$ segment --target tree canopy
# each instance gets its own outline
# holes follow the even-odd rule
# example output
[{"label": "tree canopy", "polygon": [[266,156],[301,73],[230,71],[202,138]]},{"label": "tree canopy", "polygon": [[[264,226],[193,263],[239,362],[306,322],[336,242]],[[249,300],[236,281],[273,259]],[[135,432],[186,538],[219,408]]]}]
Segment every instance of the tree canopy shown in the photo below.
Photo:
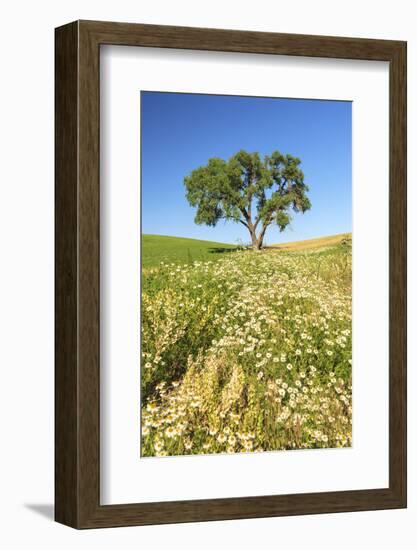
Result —
[{"label": "tree canopy", "polygon": [[210,158],[206,165],[197,168],[184,178],[187,199],[190,205],[197,208],[195,219],[195,223],[215,226],[220,219],[229,220],[243,224],[249,230],[253,248],[257,250],[262,248],[266,230],[270,226],[274,224],[283,232],[292,219],[291,212],[304,212],[312,207],[307,194],[309,189],[304,180],[304,175],[300,167],[301,159],[288,154],[284,155],[277,150],[262,159],[258,152],[251,153],[241,150],[226,161],[220,158]]}]

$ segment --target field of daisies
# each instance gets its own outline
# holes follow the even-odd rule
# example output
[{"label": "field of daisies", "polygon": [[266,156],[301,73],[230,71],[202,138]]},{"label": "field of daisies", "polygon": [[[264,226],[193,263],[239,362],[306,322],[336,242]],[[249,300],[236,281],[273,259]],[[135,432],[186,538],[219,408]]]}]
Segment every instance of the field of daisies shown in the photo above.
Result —
[{"label": "field of daisies", "polygon": [[351,391],[351,245],[345,242],[333,247],[291,252],[268,250],[260,252],[242,251],[225,254],[217,261],[197,261],[184,264],[164,263],[143,270],[142,282],[141,387],[141,456],[165,456],[195,454],[255,452],[300,449],[346,447],[351,445],[352,396]]}]

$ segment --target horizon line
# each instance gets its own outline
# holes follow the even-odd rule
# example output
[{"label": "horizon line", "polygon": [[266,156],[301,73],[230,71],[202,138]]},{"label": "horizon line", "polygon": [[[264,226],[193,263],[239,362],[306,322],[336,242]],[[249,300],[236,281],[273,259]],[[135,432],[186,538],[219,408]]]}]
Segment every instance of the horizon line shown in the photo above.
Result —
[{"label": "horizon line", "polygon": [[[150,233],[141,233],[141,237],[147,236],[158,237],[172,238],[192,240],[194,241],[209,242],[224,244],[227,244],[232,246],[235,244],[230,242],[213,240],[189,237],[185,237],[178,235],[170,235]],[[344,235],[352,235],[352,230],[333,234],[322,235],[290,241],[280,242],[275,242],[271,245],[279,244],[281,245],[299,242],[304,242],[309,241],[318,240],[331,237],[336,237]]]}]

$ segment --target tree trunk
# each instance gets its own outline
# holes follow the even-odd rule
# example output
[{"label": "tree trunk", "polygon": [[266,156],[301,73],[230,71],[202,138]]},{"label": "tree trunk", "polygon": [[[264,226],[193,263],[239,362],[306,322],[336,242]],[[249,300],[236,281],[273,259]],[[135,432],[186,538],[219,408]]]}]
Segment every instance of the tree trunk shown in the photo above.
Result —
[{"label": "tree trunk", "polygon": [[259,236],[257,240],[259,245],[259,249],[261,249],[263,245],[264,236],[267,229],[270,224],[268,221],[262,228],[259,234]]},{"label": "tree trunk", "polygon": [[257,251],[261,250],[262,246],[262,238],[258,239],[256,235],[255,230],[250,230],[251,237],[252,241],[252,249],[256,251]]},{"label": "tree trunk", "polygon": [[263,247],[263,235],[260,235],[258,239],[258,250],[261,250]]}]

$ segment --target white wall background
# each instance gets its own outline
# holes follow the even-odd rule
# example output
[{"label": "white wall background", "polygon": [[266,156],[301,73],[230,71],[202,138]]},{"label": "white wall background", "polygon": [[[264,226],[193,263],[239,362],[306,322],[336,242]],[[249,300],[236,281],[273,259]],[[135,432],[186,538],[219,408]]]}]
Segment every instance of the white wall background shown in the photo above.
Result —
[{"label": "white wall background", "polygon": [[[416,544],[417,496],[417,348],[415,335],[417,327],[417,249],[417,191],[416,187],[417,111],[417,20],[413,0],[339,2],[323,0],[294,0],[283,3],[276,0],[243,1],[239,0],[199,2],[186,0],[135,2],[125,0],[15,1],[1,6],[0,125],[0,186],[0,363],[3,375],[0,387],[0,544],[7,549],[31,547],[49,549],[96,548],[204,548],[221,547],[259,548],[289,544],[293,548],[351,549],[367,547],[412,549]],[[409,508],[405,510],[163,526],[78,532],[52,522],[53,477],[53,223],[54,27],[79,18],[149,23],[409,40],[409,66],[408,80],[409,98],[409,494]]]}]

